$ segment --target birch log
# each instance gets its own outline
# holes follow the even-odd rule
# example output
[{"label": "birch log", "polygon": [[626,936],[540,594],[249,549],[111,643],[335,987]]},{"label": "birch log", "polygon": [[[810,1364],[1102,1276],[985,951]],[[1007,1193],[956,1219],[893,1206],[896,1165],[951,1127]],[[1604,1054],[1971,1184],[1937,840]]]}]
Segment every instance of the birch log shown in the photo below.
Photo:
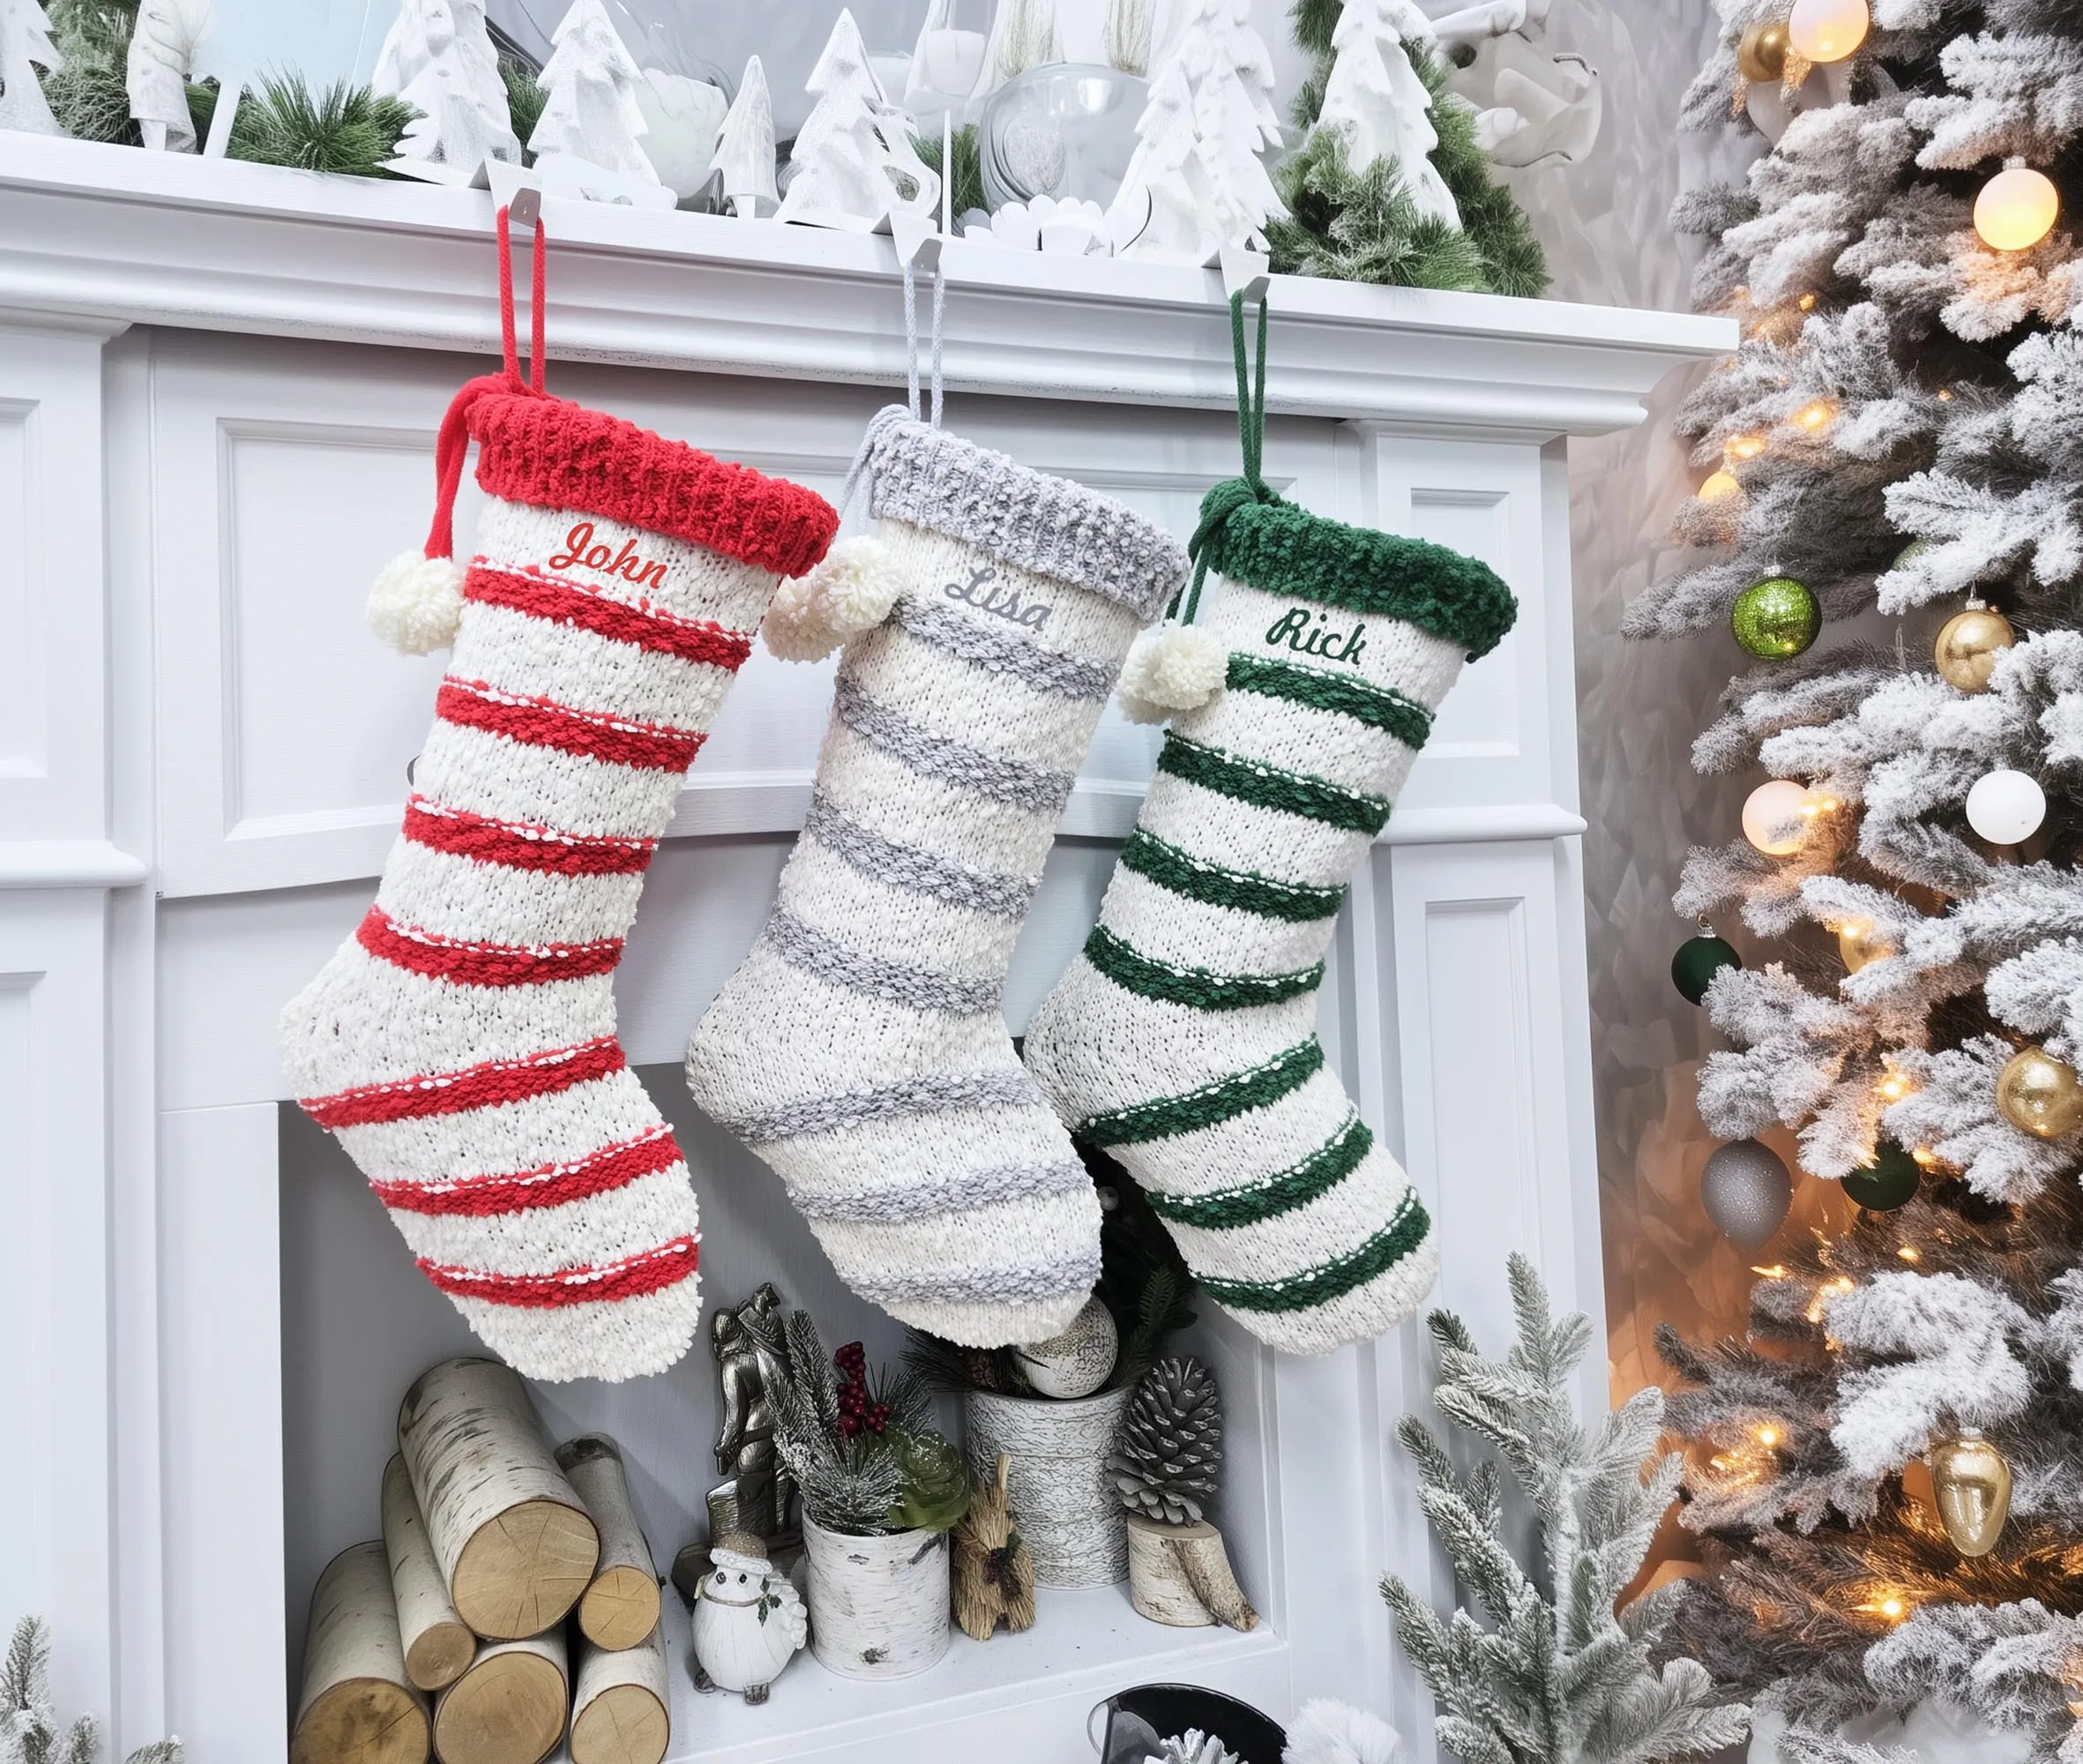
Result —
[{"label": "birch log", "polygon": [[668,1652],[663,1625],[656,1623],[647,1636],[634,1647],[614,1651],[580,1641],[569,1744],[572,1764],[661,1764],[669,1739]]},{"label": "birch log", "polygon": [[577,1620],[587,1641],[601,1650],[633,1649],[657,1627],[661,1611],[660,1586],[653,1558],[636,1517],[619,1449],[611,1439],[596,1434],[579,1437],[557,1448],[556,1460],[579,1496],[600,1534],[600,1556],[594,1576],[579,1602]]},{"label": "birch log", "polygon": [[526,1391],[516,1373],[496,1360],[465,1358],[444,1362],[421,1376],[405,1395],[399,1416],[399,1444],[436,1558],[458,1616],[480,1636],[500,1641],[534,1635],[561,1620],[587,1588],[599,1556],[599,1533],[543,1442]]},{"label": "birch log", "polygon": [[395,1454],[386,1465],[382,1484],[382,1518],[384,1546],[396,1605],[407,1677],[416,1688],[431,1693],[451,1685],[472,1663],[477,1640],[454,1611],[422,1520],[403,1457]]},{"label": "birch log", "polygon": [[556,1745],[564,1731],[568,1694],[567,1656],[564,1631],[560,1626],[534,1638],[482,1644],[469,1669],[436,1701],[433,1729],[435,1751],[442,1764],[538,1764]]},{"label": "birch log", "polygon": [[1206,1521],[1172,1526],[1132,1513],[1127,1515],[1131,1604],[1138,1612],[1153,1621],[1180,1627],[1208,1626],[1219,1622],[1243,1632],[1254,1628],[1259,1619],[1235,1578],[1220,1530]]},{"label": "birch log", "polygon": [[384,1549],[379,1541],[354,1545],[332,1559],[314,1588],[305,1648],[303,1678],[289,1747],[290,1764],[426,1764],[429,1736],[424,1702],[408,1682]]}]

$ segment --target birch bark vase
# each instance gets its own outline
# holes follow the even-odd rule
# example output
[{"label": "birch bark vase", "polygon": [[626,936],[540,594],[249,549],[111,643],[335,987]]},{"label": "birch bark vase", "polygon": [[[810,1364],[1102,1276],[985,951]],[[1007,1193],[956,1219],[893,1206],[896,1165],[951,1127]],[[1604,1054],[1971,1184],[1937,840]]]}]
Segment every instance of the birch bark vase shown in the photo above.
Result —
[{"label": "birch bark vase", "polygon": [[826,1532],[805,1513],[802,1524],[809,1569],[809,1603],[813,1653],[828,1670],[845,1678],[871,1680],[900,1679],[926,1671],[944,1656],[951,1638],[951,1604],[948,1538],[942,1531],[909,1531],[885,1536],[862,1537]]},{"label": "birch bark vase", "polygon": [[965,1394],[966,1456],[976,1475],[992,1475],[1000,1454],[1011,1456],[1010,1497],[1020,1536],[1029,1547],[1037,1587],[1064,1588],[1115,1585],[1128,1577],[1129,1560],[1124,1514],[1106,1477],[1105,1464],[1131,1393],[1124,1388],[1071,1401],[1012,1397],[975,1391]]}]

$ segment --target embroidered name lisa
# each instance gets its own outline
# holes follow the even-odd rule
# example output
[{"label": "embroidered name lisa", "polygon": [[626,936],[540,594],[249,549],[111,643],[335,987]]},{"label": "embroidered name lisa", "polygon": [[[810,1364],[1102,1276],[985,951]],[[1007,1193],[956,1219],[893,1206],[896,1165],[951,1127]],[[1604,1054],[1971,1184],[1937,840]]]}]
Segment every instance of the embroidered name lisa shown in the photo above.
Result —
[{"label": "embroidered name lisa", "polygon": [[1040,630],[1050,617],[1051,608],[1039,602],[1023,603],[1014,585],[997,582],[997,570],[987,565],[974,570],[968,583],[948,582],[943,589],[946,596],[1004,618],[1029,630]]},{"label": "embroidered name lisa", "polygon": [[1270,645],[1284,644],[1294,652],[1340,662],[1355,662],[1364,649],[1364,624],[1356,624],[1348,634],[1326,628],[1320,612],[1313,616],[1318,622],[1312,628],[1310,613],[1302,609],[1293,609],[1282,615],[1265,633],[1265,641]]},{"label": "embroidered name lisa", "polygon": [[661,561],[645,560],[637,553],[634,540],[625,540],[617,554],[606,545],[594,543],[594,526],[583,520],[571,527],[565,537],[565,550],[547,559],[551,569],[581,567],[624,579],[639,586],[665,587],[665,565]]}]

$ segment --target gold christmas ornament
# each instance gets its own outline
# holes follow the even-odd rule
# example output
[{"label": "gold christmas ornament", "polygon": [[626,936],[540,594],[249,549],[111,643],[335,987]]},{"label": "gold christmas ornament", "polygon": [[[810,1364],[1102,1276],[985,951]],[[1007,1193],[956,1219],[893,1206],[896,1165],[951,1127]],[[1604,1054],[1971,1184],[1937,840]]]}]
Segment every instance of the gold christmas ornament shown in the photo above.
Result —
[{"label": "gold christmas ornament", "polygon": [[1840,955],[1848,974],[1855,974],[1873,961],[1895,955],[1898,952],[1886,935],[1870,920],[1853,920],[1840,927],[1837,937]]},{"label": "gold christmas ornament", "polygon": [[1738,44],[1737,57],[1739,70],[1747,80],[1766,84],[1780,79],[1784,71],[1788,43],[1787,22],[1782,19],[1755,24],[1743,32]]},{"label": "gold christmas ornament", "polygon": [[1741,486],[1736,476],[1726,469],[1718,469],[1702,482],[1696,493],[1699,500],[1707,503],[1719,502],[1740,493]]},{"label": "gold christmas ornament", "polygon": [[1938,633],[1934,645],[1934,664],[1939,676],[1962,691],[1979,692],[1986,691],[1998,655],[2016,642],[2016,632],[2002,613],[1984,606],[1971,606],[1952,617]]},{"label": "gold christmas ornament", "polygon": [[1975,1558],[1989,1554],[1997,1545],[2007,1520],[2013,1475],[2002,1454],[1977,1428],[1961,1427],[1955,1439],[1933,1447],[1927,1458],[1941,1522],[1950,1541],[1963,1558]]},{"label": "gold christmas ornament", "polygon": [[1867,0],[1795,0],[1787,25],[1788,45],[1793,54],[1815,64],[1831,64],[1842,61],[1855,52],[1865,40],[1871,23]]},{"label": "gold christmas ornament", "polygon": [[2083,1085],[2073,1067],[2035,1046],[2024,1049],[2006,1063],[1996,1082],[1996,1103],[2002,1116],[2020,1129],[2046,1140],[2058,1137],[2083,1125]]},{"label": "gold christmas ornament", "polygon": [[2023,250],[2039,243],[2051,231],[2059,214],[2059,193],[2050,178],[2014,158],[1979,191],[1973,209],[1973,225],[1982,242],[1995,250]]}]

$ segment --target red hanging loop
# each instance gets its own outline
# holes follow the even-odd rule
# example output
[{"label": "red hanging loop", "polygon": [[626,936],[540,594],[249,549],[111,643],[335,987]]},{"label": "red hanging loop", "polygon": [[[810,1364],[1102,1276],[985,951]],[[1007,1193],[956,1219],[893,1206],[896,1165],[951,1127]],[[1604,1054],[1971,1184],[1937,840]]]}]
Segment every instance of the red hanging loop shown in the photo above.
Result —
[{"label": "red hanging loop", "polygon": [[543,396],[546,295],[546,234],[538,216],[534,229],[531,286],[530,377],[524,381],[519,372],[513,291],[509,207],[497,210],[496,227],[504,366],[501,374],[480,376],[466,383],[452,400],[438,432],[436,454],[437,497],[424,553],[429,559],[453,556],[453,507],[469,445],[468,415],[480,399],[491,394]]}]

